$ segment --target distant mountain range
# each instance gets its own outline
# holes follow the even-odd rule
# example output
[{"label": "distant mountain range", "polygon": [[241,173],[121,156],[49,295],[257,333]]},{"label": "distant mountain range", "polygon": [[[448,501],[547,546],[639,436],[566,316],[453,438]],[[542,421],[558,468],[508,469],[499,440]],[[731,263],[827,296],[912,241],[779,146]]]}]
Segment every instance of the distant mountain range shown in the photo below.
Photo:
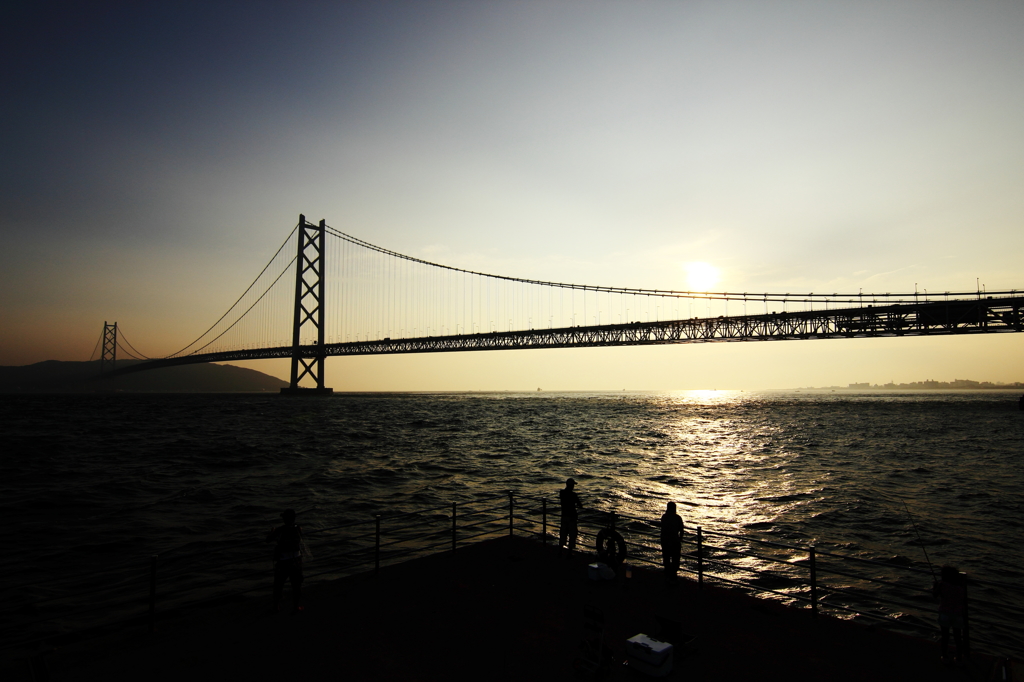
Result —
[{"label": "distant mountain range", "polygon": [[[28,366],[0,366],[0,393],[77,392],[204,392],[215,393],[226,392],[276,392],[289,384],[279,379],[255,370],[230,365],[204,364],[186,365],[139,372],[113,378],[99,378],[99,361],[83,362],[45,361]],[[117,362],[118,368],[139,362],[131,359]]]}]

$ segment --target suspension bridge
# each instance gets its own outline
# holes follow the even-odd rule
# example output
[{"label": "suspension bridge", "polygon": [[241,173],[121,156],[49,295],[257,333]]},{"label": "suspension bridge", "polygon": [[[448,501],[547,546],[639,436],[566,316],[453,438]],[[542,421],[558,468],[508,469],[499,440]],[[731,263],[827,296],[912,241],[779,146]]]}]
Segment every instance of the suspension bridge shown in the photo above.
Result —
[{"label": "suspension bridge", "polygon": [[[326,393],[324,363],[327,356],[667,344],[709,342],[881,337],[1021,332],[1024,294],[1016,291],[894,294],[834,293],[781,294],[719,293],[641,289],[550,282],[476,272],[430,262],[384,249],[299,215],[299,221],[261,272],[227,311],[201,335],[181,350],[161,358],[146,357],[130,344],[115,324],[103,323],[101,373],[108,376],[186,364],[279,358],[291,358],[290,387],[284,393]],[[117,353],[143,362],[116,368]]]}]

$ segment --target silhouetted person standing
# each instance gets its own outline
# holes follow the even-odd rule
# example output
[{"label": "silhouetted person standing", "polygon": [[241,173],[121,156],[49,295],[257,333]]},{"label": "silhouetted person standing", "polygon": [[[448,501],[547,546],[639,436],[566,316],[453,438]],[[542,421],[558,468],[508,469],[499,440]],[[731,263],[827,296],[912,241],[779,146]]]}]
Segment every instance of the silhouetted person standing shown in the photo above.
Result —
[{"label": "silhouetted person standing", "polygon": [[559,491],[559,497],[561,509],[561,522],[559,544],[559,554],[568,539],[570,556],[575,549],[578,535],[578,509],[584,508],[578,495],[574,490],[576,483],[574,479],[570,478],[566,481],[565,488]]},{"label": "silhouetted person standing", "polygon": [[666,510],[660,520],[660,540],[666,579],[673,582],[676,578],[680,563],[682,539],[684,528],[683,520],[676,512],[676,502],[668,502]]},{"label": "silhouetted person standing", "polygon": [[301,610],[302,557],[302,529],[295,522],[296,511],[288,509],[281,514],[285,524],[272,530],[268,536],[267,541],[276,541],[276,546],[273,553],[275,574],[273,591],[274,611],[279,613],[283,596],[284,581],[290,580],[293,606],[296,611]]},{"label": "silhouetted person standing", "polygon": [[962,659],[964,653],[963,644],[963,631],[965,623],[967,597],[965,576],[961,575],[955,567],[948,565],[943,565],[940,574],[941,579],[933,585],[933,595],[939,599],[940,603],[938,611],[941,634],[941,656],[943,660],[947,660],[947,649],[950,629],[952,629],[955,646],[954,662]]}]

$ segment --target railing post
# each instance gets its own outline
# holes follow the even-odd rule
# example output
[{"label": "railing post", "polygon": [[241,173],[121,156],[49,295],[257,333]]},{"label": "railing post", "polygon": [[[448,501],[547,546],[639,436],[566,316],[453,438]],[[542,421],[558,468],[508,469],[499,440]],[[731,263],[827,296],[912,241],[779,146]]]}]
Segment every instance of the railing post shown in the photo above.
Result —
[{"label": "railing post", "polygon": [[542,498],[542,544],[546,545],[547,537],[547,519],[546,498]]},{"label": "railing post", "polygon": [[158,555],[152,555],[150,569],[149,592],[149,612],[148,616],[149,624],[149,631],[151,634],[155,632],[156,610],[156,590],[157,568]]},{"label": "railing post", "polygon": [[702,529],[698,525],[697,530],[697,551],[698,573],[698,587],[703,588],[703,544]]},{"label": "railing post", "polygon": [[[964,619],[963,636],[964,658],[970,658],[971,649],[970,642],[970,619],[968,594],[965,588],[964,595]],[[967,576],[962,574],[961,575],[961,579],[966,581]],[[1004,675],[1006,674],[1004,668]]]},{"label": "railing post", "polygon": [[511,537],[513,534],[513,525],[514,495],[514,491],[508,491],[509,501],[509,536]]},{"label": "railing post", "polygon": [[452,516],[451,539],[451,546],[453,554],[456,550],[456,537],[457,527],[456,523],[457,511],[457,503],[453,501],[452,506]]},{"label": "railing post", "polygon": [[380,556],[381,525],[381,514],[375,514],[375,540],[374,563],[374,572],[375,576],[379,572]]},{"label": "railing post", "polygon": [[815,546],[809,546],[809,560],[810,576],[812,613],[815,618],[818,614],[817,587],[816,582],[816,557]]},{"label": "railing post", "polygon": [[610,512],[611,516],[610,517],[610,529],[615,532],[616,520],[616,513],[614,510]]}]

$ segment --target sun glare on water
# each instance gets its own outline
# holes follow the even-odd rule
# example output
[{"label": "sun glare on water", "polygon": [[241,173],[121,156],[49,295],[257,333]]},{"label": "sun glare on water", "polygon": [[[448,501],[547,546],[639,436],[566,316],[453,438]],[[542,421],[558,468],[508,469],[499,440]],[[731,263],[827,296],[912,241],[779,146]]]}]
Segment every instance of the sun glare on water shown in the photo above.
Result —
[{"label": "sun glare on water", "polygon": [[720,270],[707,262],[689,262],[684,265],[687,275],[687,280],[688,290],[693,291],[707,291],[718,283],[720,279]]}]

